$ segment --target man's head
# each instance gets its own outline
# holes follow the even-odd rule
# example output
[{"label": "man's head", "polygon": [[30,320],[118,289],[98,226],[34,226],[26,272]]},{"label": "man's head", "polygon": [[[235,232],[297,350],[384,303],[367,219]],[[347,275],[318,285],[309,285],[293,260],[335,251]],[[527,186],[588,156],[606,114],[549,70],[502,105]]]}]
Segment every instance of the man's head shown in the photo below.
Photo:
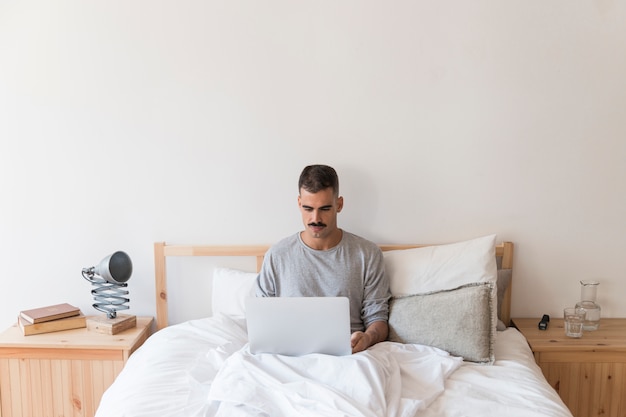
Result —
[{"label": "man's head", "polygon": [[339,188],[337,172],[331,167],[324,165],[312,165],[304,168],[300,176],[298,203],[305,228],[302,238],[307,245],[316,249],[328,249],[338,244],[341,239],[342,233],[337,226],[337,215],[343,208],[343,198],[339,196]]},{"label": "man's head", "polygon": [[337,174],[334,168],[326,165],[311,165],[304,168],[300,176],[298,186],[299,194],[303,189],[311,193],[316,193],[327,188],[331,188],[335,196],[339,196],[339,182]]}]

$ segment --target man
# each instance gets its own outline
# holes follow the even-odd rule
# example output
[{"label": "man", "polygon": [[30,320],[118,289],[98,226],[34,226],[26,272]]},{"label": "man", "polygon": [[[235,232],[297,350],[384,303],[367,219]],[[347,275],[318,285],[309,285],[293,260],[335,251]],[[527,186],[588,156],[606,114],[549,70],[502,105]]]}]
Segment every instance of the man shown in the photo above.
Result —
[{"label": "man", "polygon": [[282,240],[270,248],[266,254],[257,282],[256,290],[257,296],[344,296],[350,299],[351,341],[353,353],[360,352],[377,343],[386,340],[388,333],[388,304],[390,296],[389,283],[385,275],[382,252],[374,243],[338,228],[337,215],[343,209],[343,197],[339,196],[338,177],[334,168],[324,165],[312,165],[304,168],[300,176],[298,202],[305,230]]}]

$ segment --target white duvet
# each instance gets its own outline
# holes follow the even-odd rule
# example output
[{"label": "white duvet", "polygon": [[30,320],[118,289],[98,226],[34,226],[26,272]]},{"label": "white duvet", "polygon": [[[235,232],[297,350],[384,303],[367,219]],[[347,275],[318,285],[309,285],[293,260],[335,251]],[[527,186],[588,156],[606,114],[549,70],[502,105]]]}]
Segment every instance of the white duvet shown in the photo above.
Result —
[{"label": "white duvet", "polygon": [[240,416],[416,416],[420,417],[449,416],[571,416],[556,393],[543,378],[522,335],[514,329],[498,332],[495,364],[491,366],[467,363],[441,350],[427,346],[386,342],[378,344],[364,352],[348,356],[310,355],[295,357],[270,354],[251,355],[248,349],[245,320],[221,315],[168,327],[154,334],[132,356],[114,383],[104,394],[95,417]]}]

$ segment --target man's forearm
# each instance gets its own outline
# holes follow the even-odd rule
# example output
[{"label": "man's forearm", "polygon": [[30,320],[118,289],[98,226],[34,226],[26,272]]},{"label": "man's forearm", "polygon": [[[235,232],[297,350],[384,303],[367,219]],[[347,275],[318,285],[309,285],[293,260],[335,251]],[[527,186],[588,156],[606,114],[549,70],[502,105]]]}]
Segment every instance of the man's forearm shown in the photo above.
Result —
[{"label": "man's forearm", "polygon": [[388,334],[388,325],[386,321],[376,321],[369,325],[365,332],[370,338],[370,342],[371,340],[370,346],[383,341],[387,340]]}]

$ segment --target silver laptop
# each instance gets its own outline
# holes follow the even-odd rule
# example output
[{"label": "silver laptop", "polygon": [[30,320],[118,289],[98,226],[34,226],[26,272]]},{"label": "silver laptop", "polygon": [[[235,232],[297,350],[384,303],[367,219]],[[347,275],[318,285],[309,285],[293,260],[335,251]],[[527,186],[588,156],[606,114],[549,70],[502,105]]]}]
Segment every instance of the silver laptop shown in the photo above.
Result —
[{"label": "silver laptop", "polygon": [[299,356],[312,353],[320,353],[332,355],[351,355],[349,301],[347,297],[249,297],[246,301],[246,315],[249,343],[251,353],[273,353],[291,356]]}]

